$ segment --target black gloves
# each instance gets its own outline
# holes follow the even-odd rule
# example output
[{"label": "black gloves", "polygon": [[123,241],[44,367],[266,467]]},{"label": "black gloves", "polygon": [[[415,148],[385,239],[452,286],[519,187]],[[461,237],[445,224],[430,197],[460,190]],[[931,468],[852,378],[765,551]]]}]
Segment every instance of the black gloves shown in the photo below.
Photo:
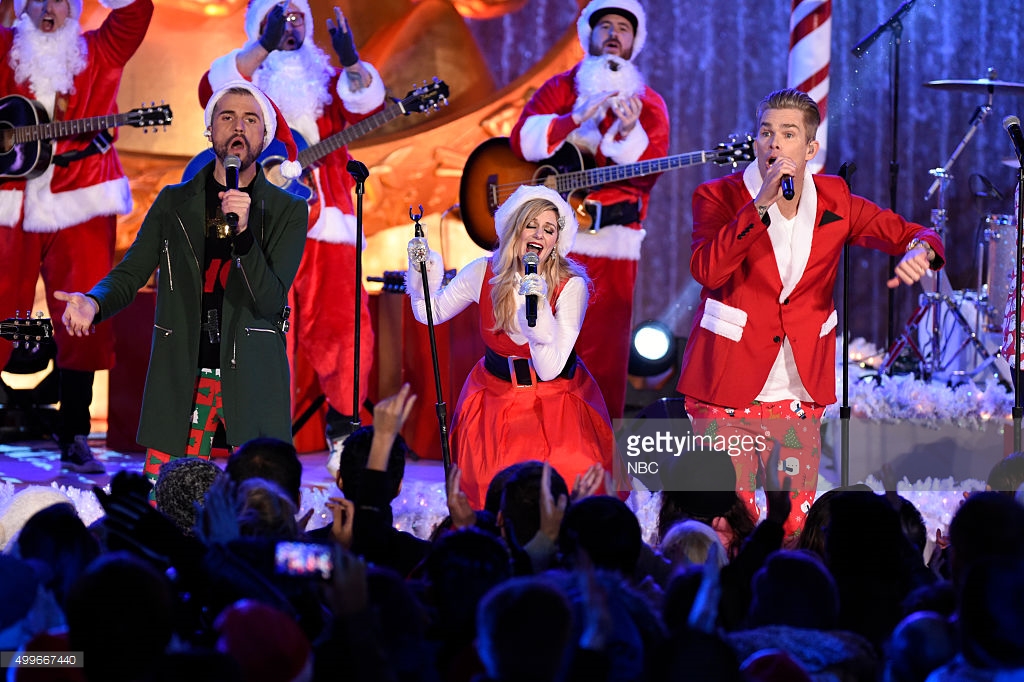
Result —
[{"label": "black gloves", "polygon": [[265,26],[259,40],[260,45],[269,52],[271,52],[277,49],[284,35],[286,23],[284,6],[280,4],[276,4],[266,16]]},{"label": "black gloves", "polygon": [[350,30],[342,30],[342,26],[335,26],[334,23],[329,21],[328,29],[331,37],[332,45],[339,58],[341,65],[346,68],[357,64],[360,60],[354,43],[354,39]]}]

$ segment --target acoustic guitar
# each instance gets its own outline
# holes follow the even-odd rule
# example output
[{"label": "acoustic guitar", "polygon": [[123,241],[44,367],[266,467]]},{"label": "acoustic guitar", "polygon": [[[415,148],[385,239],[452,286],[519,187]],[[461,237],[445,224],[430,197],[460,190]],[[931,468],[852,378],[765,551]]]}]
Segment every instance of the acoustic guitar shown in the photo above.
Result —
[{"label": "acoustic guitar", "polygon": [[53,140],[123,126],[142,128],[165,126],[170,124],[173,116],[169,106],[163,105],[138,108],[125,113],[51,122],[45,109],[40,103],[19,95],[8,95],[0,99],[0,182],[13,179],[31,179],[42,175],[50,166],[53,156]]},{"label": "acoustic guitar", "polygon": [[459,196],[462,219],[471,239],[483,249],[493,250],[498,246],[493,217],[499,205],[520,186],[526,184],[545,185],[567,198],[577,214],[581,229],[588,229],[592,221],[584,207],[583,200],[589,190],[604,184],[701,164],[734,165],[753,159],[753,138],[748,135],[744,139],[721,143],[716,148],[625,164],[586,169],[587,162],[581,150],[569,143],[563,144],[553,157],[537,163],[524,161],[514,154],[507,137],[491,138],[476,147],[467,160],[460,184]]},{"label": "acoustic guitar", "polygon": [[[415,112],[428,114],[446,105],[449,92],[448,86],[436,77],[430,82],[425,82],[422,86],[411,91],[401,100],[396,99],[382,111],[370,116],[315,144],[309,145],[303,137],[293,129],[292,134],[298,149],[297,160],[302,166],[303,172],[299,178],[289,179],[280,174],[280,166],[287,158],[284,144],[274,139],[258,158],[268,179],[276,185],[304,199],[311,204],[317,200],[311,173],[328,154],[338,150],[397,117]],[[207,149],[195,156],[187,165],[181,180],[188,181],[215,158],[212,149]]]}]

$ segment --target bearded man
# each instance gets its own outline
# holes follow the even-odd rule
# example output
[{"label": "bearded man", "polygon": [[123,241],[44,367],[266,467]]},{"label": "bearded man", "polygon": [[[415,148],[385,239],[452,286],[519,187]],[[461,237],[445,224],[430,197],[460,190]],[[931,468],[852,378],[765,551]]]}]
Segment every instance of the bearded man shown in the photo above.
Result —
[{"label": "bearded man", "polygon": [[[577,22],[578,37],[586,55],[579,65],[546,81],[529,100],[511,134],[511,147],[523,160],[538,161],[551,157],[566,141],[594,156],[597,166],[626,164],[667,155],[670,127],[666,105],[661,96],[645,84],[643,76],[633,63],[647,39],[645,11],[637,0],[593,0],[583,10]],[[576,346],[577,353],[597,380],[612,418],[621,417],[624,411],[634,286],[644,233],[642,222],[648,211],[648,198],[658,176],[650,175],[600,186],[588,195],[585,206],[595,221],[590,230],[579,233],[571,256],[586,267],[595,288]]]},{"label": "bearded man", "polygon": [[[32,308],[36,283],[41,271],[46,288],[49,309],[56,310],[55,290],[84,290],[100,279],[112,266],[116,229],[116,215],[132,211],[131,190],[111,141],[117,136],[101,132],[75,135],[44,143],[53,145],[53,161],[38,178],[5,180],[0,187],[0,317],[5,318]],[[82,33],[80,24],[82,0],[15,0],[15,22],[12,28],[0,27],[0,54],[7,54],[0,64],[0,94],[21,96],[36,101],[53,121],[67,121],[117,113],[116,98],[124,66],[143,41],[153,13],[153,0],[106,0],[112,10],[98,29]],[[63,326],[55,329],[60,392],[58,438],[63,466],[79,473],[103,473],[103,465],[95,459],[88,443],[94,371],[113,366],[113,337],[108,325],[102,325],[89,338],[71,340]],[[0,368],[7,364],[11,350],[11,344],[0,344]]]},{"label": "bearded man", "polygon": [[[356,222],[352,200],[353,179],[345,168],[351,157],[345,147],[325,156],[311,175],[318,200],[311,208],[305,253],[293,286],[292,299],[296,312],[295,343],[314,369],[328,404],[326,440],[330,455],[327,468],[336,471],[342,443],[358,419],[360,406],[366,398],[373,355],[373,336],[366,293],[360,285],[360,325],[359,402],[353,406],[354,363]],[[210,92],[229,80],[240,78],[252,81],[278,105],[290,127],[312,145],[383,108],[385,88],[375,67],[359,59],[346,19],[338,8],[326,24],[343,70],[331,66],[329,56],[313,42],[313,18],[307,0],[294,0],[284,3],[273,0],[250,0],[244,21],[249,43],[215,60],[199,85],[200,100],[205,104]]]}]

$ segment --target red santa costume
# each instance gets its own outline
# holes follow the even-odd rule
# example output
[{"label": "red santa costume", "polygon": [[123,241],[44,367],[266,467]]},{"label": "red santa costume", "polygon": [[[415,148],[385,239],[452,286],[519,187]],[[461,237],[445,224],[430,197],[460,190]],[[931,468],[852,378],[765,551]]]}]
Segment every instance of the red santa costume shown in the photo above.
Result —
[{"label": "red santa costume", "polygon": [[[344,148],[325,156],[312,174],[318,202],[310,209],[306,248],[290,294],[298,323],[292,332],[296,343],[313,367],[329,405],[345,416],[358,414],[359,405],[353,405],[355,294],[356,221],[352,197],[354,182],[345,165],[352,158]],[[254,73],[251,80],[277,104],[291,128],[299,132],[310,146],[383,108],[385,91],[381,77],[371,64],[361,62],[373,78],[369,87],[353,92],[342,72],[332,67],[328,55],[313,42],[313,17],[307,0],[291,0],[304,14],[305,39],[299,49],[292,51],[274,50]],[[205,105],[212,92],[228,81],[244,77],[237,68],[238,49],[215,60],[199,84],[200,101]],[[366,399],[373,356],[374,342],[366,292],[362,290],[359,388],[361,405]],[[275,5],[276,0],[252,0],[246,12],[245,27],[250,43],[260,40],[260,23]]]},{"label": "red santa costume", "polygon": [[[646,84],[633,62],[647,40],[646,15],[637,0],[594,0],[585,7],[577,23],[580,44],[588,55],[593,16],[614,8],[624,10],[637,19],[632,51],[628,61],[614,55],[588,56],[569,71],[552,77],[539,88],[525,107],[511,134],[511,147],[517,155],[530,162],[550,158],[566,141],[593,155],[597,166],[627,164],[668,155],[670,128],[667,109],[662,97]],[[624,408],[634,288],[642,241],[646,233],[641,224],[648,211],[648,198],[658,176],[651,175],[603,185],[589,194],[586,199],[601,205],[603,221],[578,235],[572,256],[585,267],[594,284],[594,295],[577,344],[577,352],[594,374],[613,418],[621,417]],[[636,95],[643,105],[637,125],[620,140],[618,119],[608,106],[615,101]],[[577,125],[571,115],[575,104],[598,92],[617,90],[620,94],[601,107],[595,116]]]},{"label": "red santa costume", "polygon": [[[431,252],[428,264],[433,320],[437,325],[455,316],[473,302],[480,303],[480,331],[487,348],[486,355],[472,369],[463,386],[452,420],[451,439],[453,461],[462,471],[461,485],[472,507],[482,509],[488,485],[496,473],[513,463],[536,459],[549,462],[570,484],[596,462],[611,472],[615,446],[611,423],[600,391],[592,375],[573,351],[588,305],[588,284],[584,276],[565,278],[550,295],[550,305],[540,305],[535,328],[527,327],[525,315],[526,295],[516,297],[518,329],[510,332],[496,327],[492,293],[496,264],[506,250],[500,247],[492,257],[476,259],[460,271],[446,287],[440,289],[443,266],[439,254]],[[543,198],[555,204],[563,225],[556,247],[562,258],[571,250],[578,223],[567,203],[546,187],[522,186],[498,209],[495,220],[501,239],[516,226],[505,227],[517,208],[530,199]],[[414,315],[422,324],[427,322],[422,280],[419,268],[411,262],[407,280]]]},{"label": "red santa costume", "polygon": [[765,225],[752,201],[763,184],[756,161],[741,172],[701,184],[694,193],[691,274],[704,287],[684,354],[677,390],[686,396],[686,407],[697,435],[713,438],[710,444],[728,448],[737,472],[737,492],[757,519],[754,497],[759,462],[766,465],[775,441],[780,444],[778,475],[792,477],[793,509],[784,527],[788,535],[798,532],[815,497],[820,450],[819,422],[825,407],[836,401],[835,360],[837,313],[832,297],[842,248],[848,244],[872,247],[894,255],[903,254],[914,238],[927,242],[937,254],[931,268],[941,267],[945,254],[938,234],[851,193],[842,178],[806,172],[796,217],[786,221],[776,204],[767,210]]},{"label": "red santa costume", "polygon": [[[68,156],[91,148],[97,134],[93,132],[53,140],[54,162],[39,176],[29,180],[9,180],[0,185],[0,319],[31,309],[38,275],[43,274],[50,311],[64,309],[53,297],[53,292],[87,290],[111,270],[116,232],[116,214],[129,213],[133,207],[130,187],[113,146],[68,162]],[[81,0],[70,1],[70,14],[62,27],[52,32],[41,32],[25,12],[26,0],[16,0],[14,28],[0,27],[0,54],[6,55],[0,64],[0,94],[22,96],[38,102],[54,122],[109,115],[117,112],[116,98],[124,67],[144,39],[153,11],[153,0],[105,0],[111,11],[98,29],[80,33]],[[100,325],[92,336],[71,339],[62,325],[54,325],[58,368],[78,374],[73,391],[62,375],[62,413],[61,442],[66,451],[71,436],[86,438],[89,431],[88,405],[91,401],[92,372],[113,366],[113,340],[109,325]],[[12,348],[9,344],[0,344],[0,367],[6,365]],[[63,402],[73,404],[74,414],[68,414]]]}]

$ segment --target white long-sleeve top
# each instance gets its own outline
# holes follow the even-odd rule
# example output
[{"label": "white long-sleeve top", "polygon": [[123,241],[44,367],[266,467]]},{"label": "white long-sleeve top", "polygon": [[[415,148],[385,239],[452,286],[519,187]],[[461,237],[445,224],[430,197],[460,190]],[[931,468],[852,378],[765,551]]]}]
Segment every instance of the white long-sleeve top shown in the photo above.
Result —
[{"label": "white long-sleeve top", "polygon": [[[539,379],[546,381],[556,378],[563,368],[576,343],[588,304],[589,290],[581,277],[572,277],[566,283],[558,297],[554,312],[546,300],[539,301],[536,327],[527,327],[525,315],[526,295],[517,296],[517,317],[518,329],[507,333],[515,344],[528,344],[535,371]],[[489,258],[485,257],[473,261],[460,271],[448,285],[441,289],[440,282],[443,271],[440,256],[431,250],[428,265],[428,277],[431,290],[431,305],[434,324],[442,323],[452,318],[474,301],[490,307],[491,301],[480,302],[480,293],[488,268]],[[418,267],[410,266],[406,280],[414,317],[421,323],[427,324],[426,305],[423,293],[422,274]]]}]

